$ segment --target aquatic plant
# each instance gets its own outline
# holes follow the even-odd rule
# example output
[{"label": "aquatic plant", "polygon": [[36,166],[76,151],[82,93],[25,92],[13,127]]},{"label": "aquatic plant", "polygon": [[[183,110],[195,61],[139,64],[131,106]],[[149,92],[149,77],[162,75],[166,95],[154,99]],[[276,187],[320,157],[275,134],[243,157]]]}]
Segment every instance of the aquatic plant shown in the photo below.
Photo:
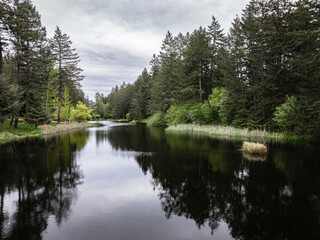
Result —
[{"label": "aquatic plant", "polygon": [[254,155],[258,155],[262,156],[267,154],[267,146],[263,144],[259,143],[251,142],[244,142],[241,149],[243,152]]},{"label": "aquatic plant", "polygon": [[175,126],[174,125],[170,126],[166,129],[167,132],[178,133],[187,133],[198,134],[206,136],[218,137],[223,138],[240,139],[244,140],[275,141],[282,141],[286,140],[286,135],[283,133],[273,132],[269,132],[265,130],[250,130],[246,128],[237,128],[229,126],[211,125],[206,125],[184,124],[180,124]]}]

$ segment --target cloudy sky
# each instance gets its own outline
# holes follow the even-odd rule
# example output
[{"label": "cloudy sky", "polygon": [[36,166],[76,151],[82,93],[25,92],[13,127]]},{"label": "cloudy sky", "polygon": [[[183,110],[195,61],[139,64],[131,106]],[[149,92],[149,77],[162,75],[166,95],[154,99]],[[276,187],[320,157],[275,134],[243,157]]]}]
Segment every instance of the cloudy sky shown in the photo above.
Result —
[{"label": "cloudy sky", "polygon": [[240,15],[248,0],[53,0],[32,0],[42,17],[42,24],[47,27],[48,34],[51,38],[57,25],[63,32],[69,35],[81,59],[80,67],[84,69],[85,80],[82,82],[84,93],[92,99],[97,91],[107,94],[114,86],[123,82],[134,82],[145,66],[149,68],[149,62],[153,53],[158,53],[163,39],[168,29],[174,34],[191,32],[200,26],[206,26],[210,24],[213,14],[227,32],[236,14]]}]

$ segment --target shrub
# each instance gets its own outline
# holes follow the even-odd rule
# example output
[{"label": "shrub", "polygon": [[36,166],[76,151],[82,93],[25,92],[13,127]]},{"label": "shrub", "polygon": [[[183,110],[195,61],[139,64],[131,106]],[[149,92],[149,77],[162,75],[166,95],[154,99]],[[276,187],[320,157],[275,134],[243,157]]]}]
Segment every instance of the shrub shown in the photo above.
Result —
[{"label": "shrub", "polygon": [[132,113],[128,113],[126,114],[126,118],[128,121],[132,121],[133,119],[133,114]]},{"label": "shrub", "polygon": [[152,116],[147,120],[147,124],[153,126],[166,126],[167,124],[165,116],[165,114],[161,112],[159,112],[157,113]]},{"label": "shrub", "polygon": [[221,120],[221,110],[222,104],[226,94],[225,88],[219,87],[217,87],[212,89],[212,93],[210,94],[208,99],[210,107],[212,108],[212,114],[213,120]]},{"label": "shrub", "polygon": [[187,103],[187,104],[175,106],[171,106],[168,110],[166,114],[166,120],[169,124],[173,124],[190,123],[191,121],[190,106],[191,105]]},{"label": "shrub", "polygon": [[172,125],[173,124],[182,124],[194,122],[193,123],[203,124],[208,123],[213,121],[213,110],[212,108],[206,100],[206,102],[202,104],[196,101],[191,101],[185,104],[181,105],[179,105],[171,106],[167,112],[166,115],[167,122]]},{"label": "shrub", "polygon": [[80,101],[79,101],[77,105],[76,104],[76,108],[71,110],[71,120],[80,122],[83,121],[90,120],[92,116],[91,115],[92,110],[89,109],[85,104]]},{"label": "shrub", "polygon": [[274,112],[274,116],[273,120],[276,122],[277,126],[281,127],[281,128],[293,130],[293,127],[297,124],[298,108],[298,102],[296,97],[294,96],[289,97],[287,96],[285,103],[284,103],[275,109],[277,110]]},{"label": "shrub", "polygon": [[259,121],[258,120],[254,120],[246,118],[238,118],[240,119],[236,119],[232,121],[232,126],[240,128],[247,128],[251,130],[253,129],[257,129],[262,127],[259,123]]}]

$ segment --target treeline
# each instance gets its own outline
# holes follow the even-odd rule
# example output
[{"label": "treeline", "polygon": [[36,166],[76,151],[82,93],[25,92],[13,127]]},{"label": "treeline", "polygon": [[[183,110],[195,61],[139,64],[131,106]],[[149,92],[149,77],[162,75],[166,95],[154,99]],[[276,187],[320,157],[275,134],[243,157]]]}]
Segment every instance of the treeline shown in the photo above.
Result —
[{"label": "treeline", "polygon": [[151,120],[156,123],[185,123],[189,122],[226,124],[240,127],[274,129],[292,131],[296,133],[312,136],[320,136],[320,3],[316,0],[300,0],[296,1],[282,0],[252,0],[244,9],[241,16],[235,18],[228,34],[224,33],[215,17],[207,28],[202,27],[184,35],[180,33],[174,37],[169,31],[162,43],[160,54],[152,56],[150,71],[144,70],[135,83],[116,86],[109,95],[103,98],[104,103],[109,105],[107,110],[111,117],[116,118],[144,119],[152,116]]},{"label": "treeline", "polygon": [[0,123],[4,123],[5,119],[11,119],[10,124],[17,128],[19,119],[23,118],[27,122],[37,125],[54,119],[58,121],[68,120],[72,114],[72,106],[79,101],[85,102],[84,93],[79,82],[84,78],[81,74],[82,69],[77,66],[80,60],[76,51],[72,46],[72,42],[69,37],[57,27],[54,34],[53,38],[48,39],[45,27],[41,23],[41,18],[35,7],[30,0],[1,0],[0,5]]}]

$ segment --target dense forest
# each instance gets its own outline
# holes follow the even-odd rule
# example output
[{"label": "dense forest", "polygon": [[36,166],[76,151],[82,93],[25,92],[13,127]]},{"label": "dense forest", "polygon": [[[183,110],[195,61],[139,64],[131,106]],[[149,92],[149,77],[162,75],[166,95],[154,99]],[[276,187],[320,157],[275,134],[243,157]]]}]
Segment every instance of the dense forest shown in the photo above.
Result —
[{"label": "dense forest", "polygon": [[299,0],[295,1],[283,0],[252,0],[243,11],[241,16],[237,16],[232,22],[232,26],[226,35],[215,16],[208,27],[200,27],[191,33],[174,35],[168,31],[162,43],[160,54],[154,54],[150,62],[150,70],[144,69],[141,74],[133,84],[124,84],[113,88],[108,96],[97,93],[94,108],[95,114],[101,117],[124,118],[131,120],[139,120],[148,118],[151,123],[159,124],[197,123],[204,124],[213,123],[241,127],[288,131],[307,136],[320,136],[320,2],[316,0]]},{"label": "dense forest", "polygon": [[[62,121],[69,120],[73,112],[73,106],[80,101],[85,102],[84,93],[81,88],[80,82],[84,77],[81,75],[82,69],[77,66],[80,60],[76,51],[72,46],[72,42],[67,34],[63,33],[58,26],[55,31],[54,35],[50,40],[47,36],[45,27],[41,23],[41,18],[35,7],[30,0],[0,0],[0,124],[10,119],[10,124],[17,128],[20,119],[36,125],[48,122],[52,120]],[[81,102],[77,105],[81,106]]]}]

